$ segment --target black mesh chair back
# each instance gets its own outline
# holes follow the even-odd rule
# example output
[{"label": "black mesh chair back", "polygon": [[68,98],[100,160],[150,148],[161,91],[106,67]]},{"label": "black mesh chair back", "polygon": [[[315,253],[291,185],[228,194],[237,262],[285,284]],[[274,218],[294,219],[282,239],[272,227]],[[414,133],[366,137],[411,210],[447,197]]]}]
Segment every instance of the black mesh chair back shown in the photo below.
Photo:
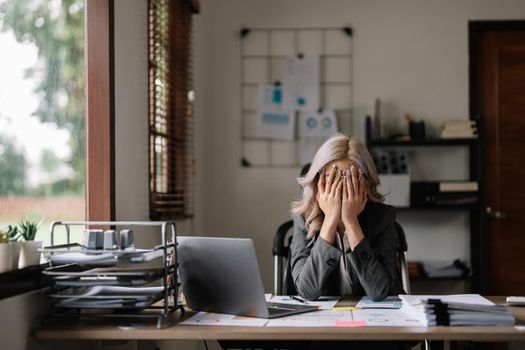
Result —
[{"label": "black mesh chair back", "polygon": [[[274,284],[273,295],[297,295],[291,272],[290,255],[290,244],[292,240],[291,232],[293,227],[293,221],[289,220],[280,225],[275,234],[274,239],[272,252],[274,257]],[[401,225],[397,221],[395,224],[398,238],[398,265],[403,289],[407,294],[411,293],[410,288],[410,284],[408,272],[407,253],[408,248],[405,233]]]}]

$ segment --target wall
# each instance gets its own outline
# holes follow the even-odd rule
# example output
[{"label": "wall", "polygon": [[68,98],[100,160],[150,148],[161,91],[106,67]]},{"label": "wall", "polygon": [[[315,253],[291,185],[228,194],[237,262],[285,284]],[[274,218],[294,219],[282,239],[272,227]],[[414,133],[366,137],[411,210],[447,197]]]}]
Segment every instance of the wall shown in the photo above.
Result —
[{"label": "wall", "polygon": [[[431,1],[403,0],[397,1],[321,0],[226,0],[222,1],[202,0],[203,10],[195,27],[202,50],[196,58],[196,71],[200,73],[196,91],[198,110],[197,118],[205,121],[205,126],[196,132],[203,137],[205,151],[199,159],[198,171],[205,175],[202,184],[202,214],[198,219],[203,229],[197,234],[221,236],[250,237],[255,240],[266,290],[272,290],[272,265],[271,248],[273,234],[278,224],[288,219],[289,202],[299,194],[295,179],[300,169],[250,169],[240,167],[239,63],[239,43],[238,32],[241,27],[314,27],[350,25],[354,30],[354,96],[355,118],[353,124],[355,136],[362,138],[364,116],[372,112],[374,98],[379,97],[385,102],[384,114],[391,124],[400,128],[403,114],[408,113],[425,120],[428,125],[437,127],[446,119],[468,119],[468,21],[479,19],[512,19],[525,13],[525,2],[517,0],[497,0]],[[469,258],[468,216],[463,213],[400,213],[399,218],[407,230],[410,259],[438,259]],[[416,161],[412,169],[414,179],[460,179],[467,176],[467,156],[464,150],[457,148],[444,157],[439,149],[413,151]]]}]

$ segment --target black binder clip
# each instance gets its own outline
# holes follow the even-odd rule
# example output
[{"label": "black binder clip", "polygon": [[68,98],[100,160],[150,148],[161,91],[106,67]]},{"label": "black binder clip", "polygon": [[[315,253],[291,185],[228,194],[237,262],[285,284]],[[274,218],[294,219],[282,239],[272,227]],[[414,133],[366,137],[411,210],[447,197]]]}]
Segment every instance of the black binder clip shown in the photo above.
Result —
[{"label": "black binder clip", "polygon": [[240,37],[243,38],[244,38],[249,34],[251,30],[248,28],[241,28],[240,33]]},{"label": "black binder clip", "polygon": [[439,299],[428,299],[427,303],[434,306],[434,312],[436,316],[436,325],[449,326],[450,324],[450,319],[448,311],[448,304],[444,303]]}]

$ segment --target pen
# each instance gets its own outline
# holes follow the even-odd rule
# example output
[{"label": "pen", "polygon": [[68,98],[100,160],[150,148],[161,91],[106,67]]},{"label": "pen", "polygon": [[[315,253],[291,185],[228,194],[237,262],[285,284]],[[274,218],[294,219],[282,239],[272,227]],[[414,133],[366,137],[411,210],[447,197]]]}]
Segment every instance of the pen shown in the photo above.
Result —
[{"label": "pen", "polygon": [[302,303],[307,304],[307,302],[305,300],[298,296],[291,296],[291,299],[298,301]]}]

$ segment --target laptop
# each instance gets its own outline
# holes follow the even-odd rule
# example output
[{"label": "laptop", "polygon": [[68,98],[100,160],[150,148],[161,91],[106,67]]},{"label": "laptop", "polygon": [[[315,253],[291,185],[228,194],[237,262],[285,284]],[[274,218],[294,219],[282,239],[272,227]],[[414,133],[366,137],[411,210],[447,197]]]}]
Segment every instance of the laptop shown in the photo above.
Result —
[{"label": "laptop", "polygon": [[200,237],[179,237],[177,251],[179,265],[178,269],[182,288],[187,304],[192,310],[239,315],[262,318],[274,318],[318,310],[317,306],[266,302],[264,291],[256,256],[255,246],[251,239]]}]

